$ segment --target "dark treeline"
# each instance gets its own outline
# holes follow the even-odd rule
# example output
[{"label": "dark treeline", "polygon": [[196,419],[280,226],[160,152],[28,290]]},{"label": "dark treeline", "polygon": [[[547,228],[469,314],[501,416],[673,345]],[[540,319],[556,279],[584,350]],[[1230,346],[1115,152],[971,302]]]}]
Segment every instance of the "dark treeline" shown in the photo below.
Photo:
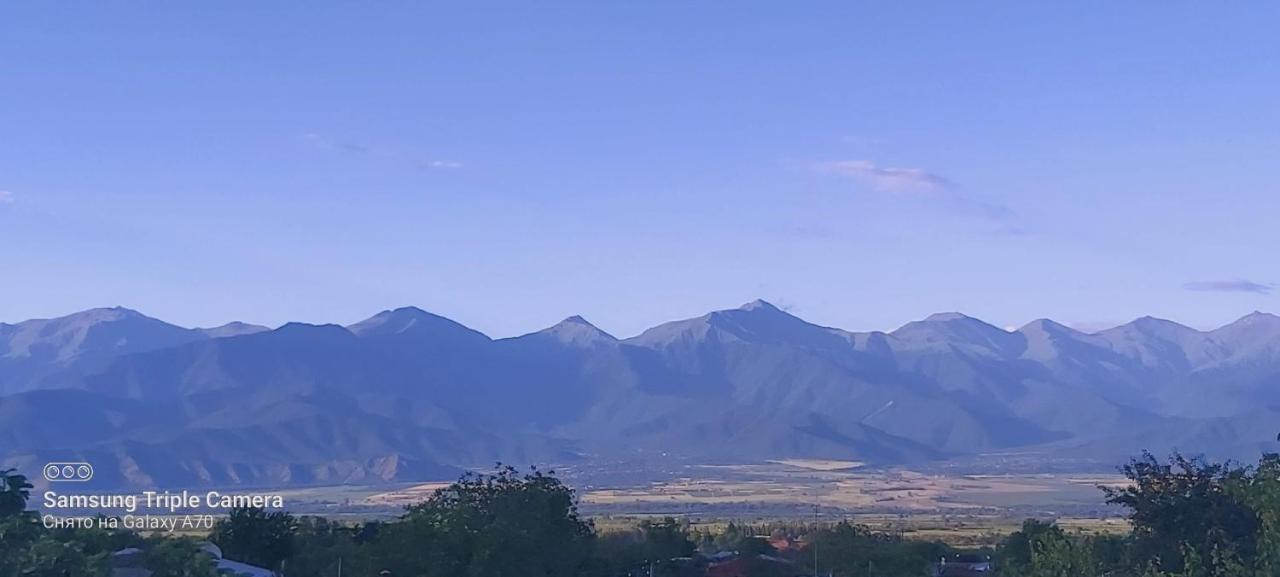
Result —
[{"label": "dark treeline", "polygon": [[1164,462],[1147,453],[1122,468],[1132,484],[1124,489],[1105,489],[1108,502],[1127,507],[1133,531],[1125,536],[1072,536],[1051,524],[1029,521],[1000,545],[997,556],[1000,574],[1027,577],[1056,577],[1099,575],[1122,577],[1271,577],[1280,575],[1280,455],[1265,455],[1256,466],[1208,462],[1176,455]]},{"label": "dark treeline", "polygon": [[[469,475],[418,504],[393,521],[347,524],[256,509],[238,509],[218,523],[208,540],[219,546],[226,558],[273,570],[286,577],[317,577],[346,576],[467,577],[540,576],[544,577],[701,576],[723,563],[734,563],[731,574],[779,577],[812,574],[815,547],[819,555],[820,573],[846,577],[930,575],[938,559],[957,553],[941,543],[912,540],[848,523],[821,525],[782,524],[752,525],[733,524],[711,531],[671,518],[644,521],[624,530],[598,531],[577,512],[574,493],[552,474],[503,469],[493,475]],[[1091,536],[1069,533],[1051,523],[1031,520],[988,552],[998,575],[1017,577],[1256,577],[1280,575],[1280,457],[1266,456],[1255,466],[1208,462],[1176,456],[1164,462],[1147,454],[1123,468],[1132,485],[1107,491],[1107,501],[1127,507],[1133,528],[1131,534]],[[216,575],[211,561],[195,539],[151,537],[101,530],[46,530],[26,507],[30,487],[25,478],[11,471],[0,474],[0,577],[110,576],[110,553],[130,546],[145,551],[145,566],[158,577],[203,577]]]}]

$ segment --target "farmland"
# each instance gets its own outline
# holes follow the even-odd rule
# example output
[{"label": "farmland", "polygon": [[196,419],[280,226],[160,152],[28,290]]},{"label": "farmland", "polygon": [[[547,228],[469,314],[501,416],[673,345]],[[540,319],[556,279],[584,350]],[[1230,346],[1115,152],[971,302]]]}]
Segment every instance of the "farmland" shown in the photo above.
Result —
[{"label": "farmland", "polygon": [[[601,527],[624,526],[643,518],[678,516],[696,524],[712,525],[733,520],[751,522],[777,521],[830,522],[843,519],[919,538],[938,539],[958,544],[985,543],[1013,530],[1027,517],[1058,519],[1064,527],[1085,532],[1115,532],[1128,530],[1118,510],[1105,504],[1101,486],[1119,486],[1125,479],[1112,473],[969,473],[901,468],[869,468],[857,462],[789,460],[747,464],[707,464],[685,463],[630,468],[622,463],[598,469],[561,468],[557,473],[578,491],[581,509]],[[407,505],[422,500],[447,483],[441,482],[369,487],[350,486],[297,489],[285,493],[292,510],[338,517],[393,517]]]}]

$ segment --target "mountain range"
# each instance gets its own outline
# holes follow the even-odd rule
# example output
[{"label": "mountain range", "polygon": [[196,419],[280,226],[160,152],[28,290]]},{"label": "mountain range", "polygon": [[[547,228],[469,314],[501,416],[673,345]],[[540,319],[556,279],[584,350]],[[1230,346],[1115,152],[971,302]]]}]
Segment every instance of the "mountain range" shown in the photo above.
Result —
[{"label": "mountain range", "polygon": [[435,479],[496,461],[523,463],[678,457],[726,464],[785,458],[825,458],[896,464],[1006,453],[1113,460],[1145,448],[1248,458],[1273,448],[1280,415],[1280,317],[1257,312],[1216,330],[1201,331],[1152,317],[1089,334],[1043,318],[1010,331],[958,313],[936,314],[889,332],[852,332],[811,324],[764,301],[660,325],[631,338],[618,339],[577,316],[521,337],[494,339],[451,320],[413,307],[388,310],[350,326],[290,323],[274,329],[236,322],[212,329],[185,329],[124,308],[94,309],[59,318],[0,324],[0,465],[36,470],[49,461],[91,461],[103,486],[298,485]]}]

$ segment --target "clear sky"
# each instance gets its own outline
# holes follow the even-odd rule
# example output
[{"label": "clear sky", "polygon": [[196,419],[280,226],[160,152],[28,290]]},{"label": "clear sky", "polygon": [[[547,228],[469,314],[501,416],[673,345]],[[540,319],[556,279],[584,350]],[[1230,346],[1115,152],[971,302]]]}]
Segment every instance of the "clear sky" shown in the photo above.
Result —
[{"label": "clear sky", "polygon": [[590,2],[10,2],[0,11],[0,321],[55,316],[90,307],[121,305],[191,327],[241,320],[273,325],[289,320],[350,323],[386,308],[413,304],[500,337],[529,332],[575,313],[622,337],[667,320],[765,298],[815,322],[851,329],[889,329],[937,311],[959,310],[1005,326],[1045,317],[1090,328],[1149,314],[1209,328],[1256,310],[1278,310],[1280,215],[1280,4],[1263,2]]}]

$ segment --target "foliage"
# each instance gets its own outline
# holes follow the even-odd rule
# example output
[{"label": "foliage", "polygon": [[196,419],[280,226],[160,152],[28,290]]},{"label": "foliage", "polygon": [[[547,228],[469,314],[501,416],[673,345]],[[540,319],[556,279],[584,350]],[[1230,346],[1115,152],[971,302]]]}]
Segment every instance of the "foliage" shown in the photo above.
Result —
[{"label": "foliage", "polygon": [[23,515],[30,492],[33,487],[24,476],[12,469],[0,470],[0,520]]},{"label": "foliage", "polygon": [[508,466],[491,475],[468,474],[449,487],[439,490],[423,503],[411,506],[400,522],[386,526],[376,544],[392,574],[488,577],[511,575],[568,576],[585,574],[590,565],[594,536],[593,527],[579,516],[573,492],[554,476],[534,469],[524,475]]},{"label": "foliage", "polygon": [[688,523],[669,517],[658,520],[644,520],[631,530],[612,531],[597,536],[595,546],[597,556],[596,571],[608,574],[620,574],[638,571],[646,576],[652,568],[654,576],[677,575],[687,571],[692,563],[684,561],[697,553],[697,543]]},{"label": "foliage", "polygon": [[350,526],[317,517],[299,518],[295,538],[294,554],[287,562],[284,573],[286,577],[336,577],[340,573],[348,575],[377,574],[369,569],[362,546],[377,530],[378,524]]},{"label": "foliage", "polygon": [[65,577],[71,575],[79,577],[107,577],[110,573],[106,553],[91,554],[86,552],[82,544],[75,541],[65,541],[46,534],[39,537],[20,550],[10,562],[11,566],[16,568],[16,572],[7,574],[25,577]]},{"label": "foliage", "polygon": [[1033,520],[1026,520],[1020,530],[1009,536],[997,549],[996,564],[1002,575],[1015,575],[1021,577],[1068,577],[1109,575],[1125,569],[1124,554],[1126,543],[1110,536],[1096,536],[1068,535],[1054,524]]},{"label": "foliage", "polygon": [[1176,454],[1164,462],[1146,452],[1121,469],[1132,483],[1121,489],[1105,489],[1108,501],[1128,508],[1133,531],[1126,537],[1068,535],[1052,524],[1028,521],[1020,531],[1008,537],[999,549],[997,566],[1001,574],[1022,577],[1097,575],[1156,577],[1272,577],[1280,573],[1280,462],[1280,456],[1265,455],[1256,467],[1242,466],[1230,462],[1213,463]]},{"label": "foliage", "polygon": [[228,516],[218,522],[214,528],[211,539],[222,551],[225,558],[278,571],[283,562],[292,556],[294,551],[294,536],[297,529],[297,520],[286,512],[278,511],[269,512],[259,507],[240,507],[232,510]]},{"label": "foliage", "polygon": [[199,543],[191,539],[165,538],[152,538],[146,545],[145,567],[153,572],[153,577],[218,577],[213,558],[200,547]]},{"label": "foliage", "polygon": [[[468,475],[391,521],[350,524],[240,508],[218,524],[211,537],[229,558],[282,571],[285,577],[337,577],[339,566],[345,575],[376,575],[386,569],[396,576],[433,577],[496,577],[510,575],[570,577],[618,577],[650,574],[677,577],[705,574],[713,559],[697,553],[739,552],[734,570],[758,577],[807,570],[817,552],[821,571],[839,577],[925,576],[935,561],[951,552],[942,544],[907,539],[846,522],[824,525],[730,523],[720,531],[692,529],[686,521],[670,518],[643,521],[628,529],[597,535],[591,524],[579,515],[573,491],[552,475],[534,469],[524,474],[508,466],[491,475]],[[1125,536],[1095,536],[1069,533],[1052,523],[1029,519],[993,552],[997,574],[1012,577],[1275,577],[1280,567],[1280,456],[1267,456],[1252,467],[1175,456],[1163,462],[1146,453],[1123,468],[1132,486],[1107,491],[1108,501],[1128,508],[1134,532]],[[139,544],[147,552],[145,562],[160,577],[213,577],[211,563],[193,540],[158,538],[143,540],[133,533],[78,529],[46,530],[25,508],[31,485],[21,476],[6,470],[0,491],[4,514],[0,519],[0,577],[106,576],[109,552]],[[788,543],[776,551],[764,534]]]},{"label": "foliage", "polygon": [[1189,555],[1201,560],[1236,558],[1253,559],[1257,556],[1260,519],[1242,489],[1253,481],[1255,470],[1230,463],[1210,463],[1176,454],[1163,463],[1148,452],[1121,469],[1133,484],[1122,489],[1106,489],[1108,502],[1128,507],[1133,528],[1134,554],[1137,558],[1152,560],[1162,571],[1181,572]]},{"label": "foliage", "polygon": [[863,526],[841,522],[833,526],[817,529],[810,538],[811,542],[805,550],[806,556],[802,561],[807,564],[811,563],[815,546],[818,554],[819,570],[839,576],[915,576],[927,574],[930,566],[946,552],[945,547],[936,543],[909,541],[896,535],[874,532]]},{"label": "foliage", "polygon": [[696,550],[696,544],[690,537],[687,523],[682,523],[671,517],[667,517],[659,521],[642,521],[639,528],[642,535],[644,558],[650,561],[667,561],[672,559],[691,556]]},{"label": "foliage", "polygon": [[746,557],[752,557],[762,555],[770,555],[775,553],[776,551],[766,538],[759,536],[752,535],[742,537],[735,545],[733,549],[741,556]]}]

